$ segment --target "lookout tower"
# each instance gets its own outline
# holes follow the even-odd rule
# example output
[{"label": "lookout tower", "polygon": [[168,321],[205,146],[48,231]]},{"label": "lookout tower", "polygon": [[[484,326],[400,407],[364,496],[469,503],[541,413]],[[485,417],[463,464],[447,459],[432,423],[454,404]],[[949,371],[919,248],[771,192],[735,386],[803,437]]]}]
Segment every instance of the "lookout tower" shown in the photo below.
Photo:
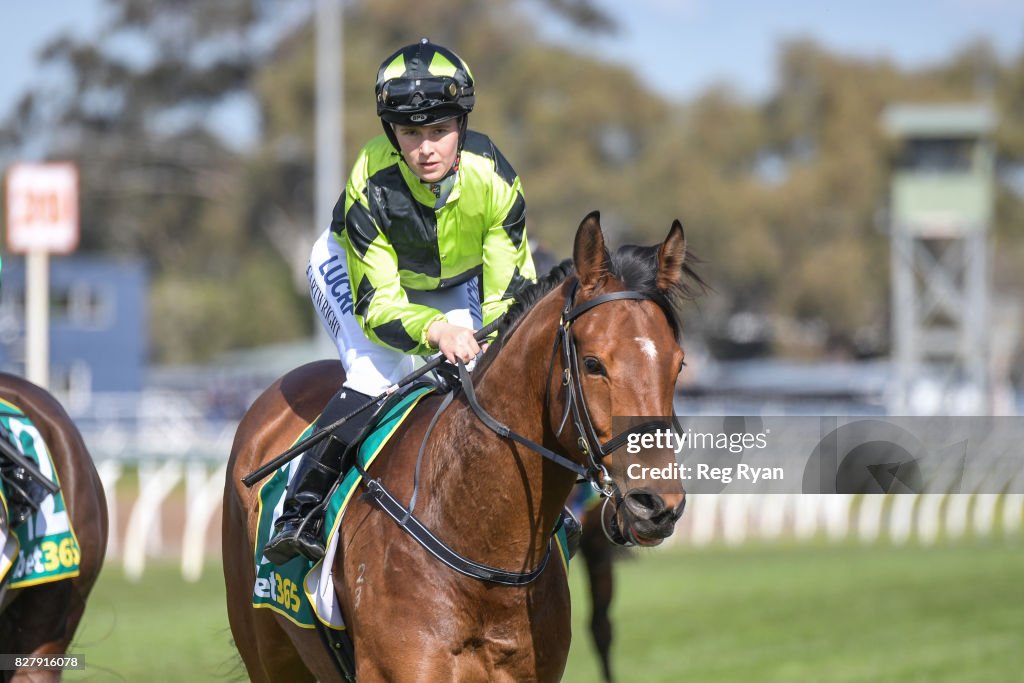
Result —
[{"label": "lookout tower", "polygon": [[883,114],[883,126],[897,144],[891,179],[892,300],[896,391],[891,409],[894,414],[985,414],[990,411],[989,336],[988,236],[994,208],[994,147],[991,138],[997,120],[990,106],[979,103],[890,106]]}]

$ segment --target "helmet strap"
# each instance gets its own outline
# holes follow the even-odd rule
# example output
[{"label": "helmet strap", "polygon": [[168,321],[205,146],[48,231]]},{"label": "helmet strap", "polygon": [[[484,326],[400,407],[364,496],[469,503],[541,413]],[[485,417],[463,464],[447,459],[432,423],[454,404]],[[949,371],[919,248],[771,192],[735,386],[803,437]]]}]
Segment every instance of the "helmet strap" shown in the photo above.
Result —
[{"label": "helmet strap", "polygon": [[[459,138],[458,147],[459,155],[461,155],[465,141],[468,128],[468,114],[464,114],[460,116],[459,131]],[[457,168],[459,160],[457,156],[455,167]]]},{"label": "helmet strap", "polygon": [[393,124],[381,118],[380,120],[383,128],[388,139],[394,148],[399,154],[401,157],[401,149],[394,130]]}]

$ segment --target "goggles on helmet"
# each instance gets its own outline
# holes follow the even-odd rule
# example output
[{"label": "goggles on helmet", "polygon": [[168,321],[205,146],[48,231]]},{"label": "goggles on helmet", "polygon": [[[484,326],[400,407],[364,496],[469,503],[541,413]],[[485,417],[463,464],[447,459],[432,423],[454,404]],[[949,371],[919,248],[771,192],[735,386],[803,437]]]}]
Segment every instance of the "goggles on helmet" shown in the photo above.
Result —
[{"label": "goggles on helmet", "polygon": [[452,77],[433,77],[431,78],[398,78],[387,81],[381,89],[379,97],[380,103],[386,107],[395,109],[410,108],[427,108],[443,104],[456,103],[459,97],[473,95],[473,86],[460,87]]}]

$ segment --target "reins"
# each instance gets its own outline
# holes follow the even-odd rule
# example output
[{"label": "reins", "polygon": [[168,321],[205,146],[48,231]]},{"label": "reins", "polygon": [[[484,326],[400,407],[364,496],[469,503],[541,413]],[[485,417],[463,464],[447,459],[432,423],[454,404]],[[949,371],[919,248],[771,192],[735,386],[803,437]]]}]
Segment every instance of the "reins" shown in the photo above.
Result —
[{"label": "reins", "polygon": [[[325,426],[307,437],[298,441],[285,451],[263,465],[244,476],[241,480],[244,485],[249,488],[327,437],[349,420],[373,406],[379,406],[381,401],[402,388],[409,385],[424,375],[439,368],[446,360],[443,355],[439,355],[399,380],[383,392],[333,423]],[[496,330],[501,322],[501,317],[475,332],[475,338],[479,343]]]},{"label": "reins", "polygon": [[[588,466],[583,466],[514,431],[488,413],[478,401],[471,376],[461,360],[457,363],[459,384],[471,409],[481,422],[500,437],[520,444],[587,481],[607,499],[616,494],[617,489],[601,460],[625,444],[631,434],[649,432],[668,427],[665,421],[649,421],[630,428],[601,444],[587,407],[581,384],[576,346],[571,329],[573,323],[584,313],[604,303],[627,300],[652,300],[649,296],[634,290],[601,295],[578,306],[573,306],[578,284],[577,280],[567,295],[560,322],[548,376],[553,372],[553,363],[560,346],[563,351],[563,386],[567,387],[566,407],[559,433],[571,409],[579,449],[588,459]],[[504,585],[519,586],[529,584],[540,576],[548,563],[554,542],[553,534],[543,557],[537,567],[527,572],[514,572],[479,563],[455,551],[416,518],[413,512],[418,494],[420,468],[428,440],[441,413],[452,402],[455,389],[451,390],[434,415],[423,438],[417,459],[413,490],[408,507],[402,505],[378,478],[370,478],[357,462],[357,467],[367,488],[364,498],[377,505],[434,557],[456,571],[470,577]]]},{"label": "reins", "polygon": [[[436,558],[459,573],[481,580],[505,585],[520,586],[536,580],[547,565],[553,547],[555,528],[544,555],[537,567],[527,572],[513,572],[475,562],[452,549],[418,520],[413,513],[418,494],[420,469],[427,442],[442,412],[452,401],[456,390],[461,388],[471,409],[482,423],[500,437],[520,444],[573,473],[581,480],[586,481],[606,499],[616,495],[618,490],[602,461],[610,454],[624,445],[632,434],[647,433],[670,427],[664,420],[648,421],[632,427],[602,443],[592,420],[582,387],[578,353],[571,326],[585,313],[601,305],[613,302],[653,300],[651,296],[635,291],[614,292],[600,295],[581,304],[574,305],[579,283],[577,279],[567,293],[552,351],[544,402],[549,403],[551,381],[556,357],[561,349],[563,366],[562,385],[566,390],[565,407],[555,435],[561,435],[571,414],[580,452],[587,457],[587,465],[582,465],[514,431],[488,413],[478,401],[470,374],[461,360],[457,364],[458,385],[449,392],[428,426],[417,458],[413,490],[408,507],[402,505],[378,478],[370,478],[356,458],[353,466],[359,471],[367,490],[363,497],[377,505]],[[438,356],[353,412],[294,445],[282,454],[241,479],[248,488],[330,434],[349,419],[375,405],[379,407],[382,399],[441,365],[445,360],[444,356]],[[475,336],[479,342],[496,329],[500,319],[479,330]]]}]

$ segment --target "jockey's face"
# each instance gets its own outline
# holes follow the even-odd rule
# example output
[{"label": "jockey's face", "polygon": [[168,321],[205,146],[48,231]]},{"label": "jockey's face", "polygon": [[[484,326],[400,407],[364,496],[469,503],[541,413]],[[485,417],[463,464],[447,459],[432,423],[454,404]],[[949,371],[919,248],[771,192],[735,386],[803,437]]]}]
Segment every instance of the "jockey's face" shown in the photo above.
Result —
[{"label": "jockey's face", "polygon": [[429,126],[417,126],[395,125],[394,130],[403,156],[409,167],[422,181],[432,183],[441,180],[454,165],[458,151],[459,123],[457,118]]}]

